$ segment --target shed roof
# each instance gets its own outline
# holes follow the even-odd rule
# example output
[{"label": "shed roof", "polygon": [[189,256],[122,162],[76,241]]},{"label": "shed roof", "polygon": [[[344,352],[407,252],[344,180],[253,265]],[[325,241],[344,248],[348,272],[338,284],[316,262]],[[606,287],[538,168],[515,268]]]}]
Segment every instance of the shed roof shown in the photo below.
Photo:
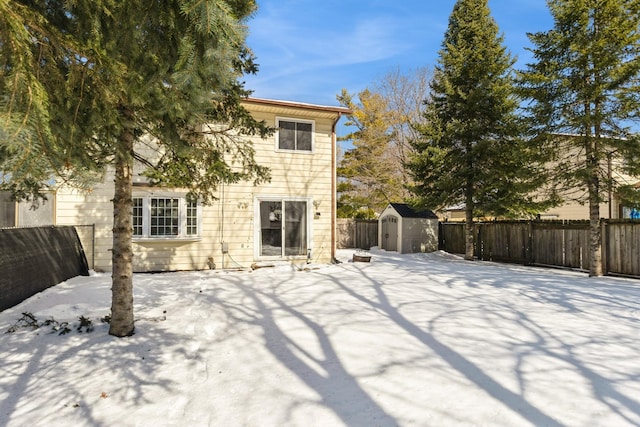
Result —
[{"label": "shed roof", "polygon": [[430,210],[425,210],[417,211],[407,204],[397,203],[391,203],[390,205],[394,208],[399,215],[404,218],[422,218],[437,219],[438,217]]}]

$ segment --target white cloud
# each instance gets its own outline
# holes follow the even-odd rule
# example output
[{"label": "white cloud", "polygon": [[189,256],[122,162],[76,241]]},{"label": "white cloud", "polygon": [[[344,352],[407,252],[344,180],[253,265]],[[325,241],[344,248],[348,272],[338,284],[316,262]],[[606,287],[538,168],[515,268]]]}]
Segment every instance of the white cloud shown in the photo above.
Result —
[{"label": "white cloud", "polygon": [[[332,15],[327,13],[327,7],[319,7],[316,2],[311,3],[290,1],[276,4],[265,3],[259,14],[249,23],[250,32],[249,45],[255,52],[260,69],[259,75],[247,77],[247,87],[256,91],[256,96],[300,99],[301,94],[322,91],[321,98],[324,102],[335,101],[335,95],[345,86],[353,87],[352,81],[370,77],[374,74],[380,74],[379,67],[391,68],[391,64],[400,65],[402,55],[414,57],[420,54],[428,54],[429,50],[437,50],[446,22],[434,22],[432,17],[408,14],[387,14],[384,8],[364,8],[350,14],[340,9]],[[294,6],[298,6],[298,14],[306,15],[306,19],[292,19]],[[435,49],[424,48],[425,44],[435,43]],[[304,13],[299,12],[302,7],[308,8]],[[362,68],[371,63],[369,69]],[[304,99],[311,102],[316,100]]]},{"label": "white cloud", "polygon": [[[250,34],[248,43],[256,55],[260,70],[257,76],[247,76],[247,88],[255,90],[255,96],[312,102],[331,103],[335,101],[335,96],[343,87],[352,92],[362,90],[392,68],[414,69],[420,66],[431,66],[435,63],[455,0],[408,2],[391,2],[384,0],[260,0],[258,13],[248,23]],[[523,48],[528,45],[525,32],[544,30],[548,25],[548,13],[542,0],[521,0],[515,7],[512,0],[489,0],[492,13],[505,35],[505,40],[511,52],[522,59],[528,57]]]}]

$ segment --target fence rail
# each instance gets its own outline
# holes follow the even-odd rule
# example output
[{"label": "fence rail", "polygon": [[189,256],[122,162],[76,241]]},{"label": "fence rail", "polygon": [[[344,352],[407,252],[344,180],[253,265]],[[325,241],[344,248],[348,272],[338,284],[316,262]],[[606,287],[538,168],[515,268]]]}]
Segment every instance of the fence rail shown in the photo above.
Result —
[{"label": "fence rail", "polygon": [[[590,266],[589,221],[558,222],[554,221],[499,221],[488,223],[475,223],[474,228],[475,243],[474,254],[478,259],[547,266],[555,266],[588,271]],[[640,222],[629,220],[601,220],[603,265],[604,274],[640,277]],[[440,248],[448,252],[461,254],[465,252],[465,242],[464,223],[440,222]]]}]

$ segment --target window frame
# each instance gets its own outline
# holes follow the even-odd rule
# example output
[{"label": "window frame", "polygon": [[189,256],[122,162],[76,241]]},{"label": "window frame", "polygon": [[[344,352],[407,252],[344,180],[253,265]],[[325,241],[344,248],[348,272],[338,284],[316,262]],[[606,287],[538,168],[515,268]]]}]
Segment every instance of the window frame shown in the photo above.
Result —
[{"label": "window frame", "polygon": [[[275,124],[276,131],[275,136],[275,148],[276,152],[296,153],[305,154],[313,154],[315,150],[315,122],[314,120],[286,117],[275,117]],[[311,140],[310,143],[311,146],[309,150],[297,148],[298,144],[297,135],[294,144],[294,149],[285,148],[281,148],[280,143],[280,122],[291,122],[295,124],[306,124],[311,126],[310,135]]]},{"label": "window frame", "polygon": [[[134,194],[132,198],[133,200],[132,220],[133,226],[133,241],[185,240],[201,240],[202,215],[202,207],[199,201],[195,201],[195,206],[191,205],[187,200],[184,194]],[[152,234],[152,200],[162,200],[178,200],[178,218],[177,222],[178,228],[177,234]],[[194,213],[193,208],[195,208],[196,225],[189,224],[189,215]],[[137,205],[136,200],[142,200],[141,205]],[[141,215],[136,215],[136,209],[140,210]],[[137,233],[137,229],[141,229],[141,234]],[[189,234],[189,232],[193,232],[195,227],[195,234]],[[171,225],[164,225],[165,228]]]}]

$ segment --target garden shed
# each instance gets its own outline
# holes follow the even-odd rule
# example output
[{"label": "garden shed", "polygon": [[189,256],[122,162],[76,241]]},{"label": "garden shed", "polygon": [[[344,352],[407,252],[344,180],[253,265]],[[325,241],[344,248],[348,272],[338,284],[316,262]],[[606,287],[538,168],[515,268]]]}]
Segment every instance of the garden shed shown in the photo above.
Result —
[{"label": "garden shed", "polygon": [[379,215],[379,233],[378,240],[381,248],[388,251],[396,251],[402,253],[431,252],[438,250],[438,218],[433,212],[428,210],[417,211],[406,204],[396,203],[392,203]]}]

